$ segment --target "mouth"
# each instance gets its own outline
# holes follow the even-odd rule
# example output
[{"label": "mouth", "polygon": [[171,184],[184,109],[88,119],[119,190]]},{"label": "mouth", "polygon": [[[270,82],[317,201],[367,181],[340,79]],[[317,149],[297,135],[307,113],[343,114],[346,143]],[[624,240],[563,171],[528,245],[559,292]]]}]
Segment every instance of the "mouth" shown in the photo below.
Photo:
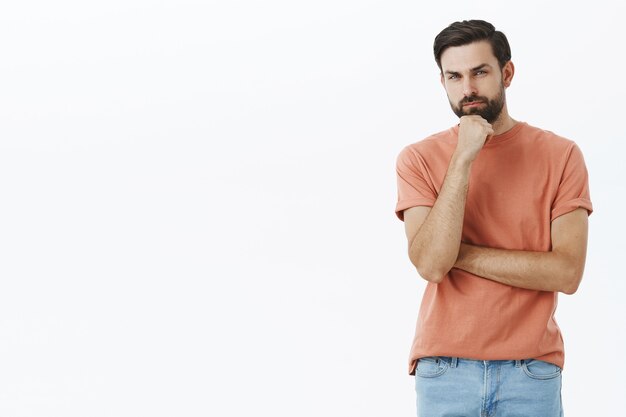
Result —
[{"label": "mouth", "polygon": [[470,102],[463,104],[463,107],[477,107],[485,103],[481,101],[473,101],[475,102]]}]

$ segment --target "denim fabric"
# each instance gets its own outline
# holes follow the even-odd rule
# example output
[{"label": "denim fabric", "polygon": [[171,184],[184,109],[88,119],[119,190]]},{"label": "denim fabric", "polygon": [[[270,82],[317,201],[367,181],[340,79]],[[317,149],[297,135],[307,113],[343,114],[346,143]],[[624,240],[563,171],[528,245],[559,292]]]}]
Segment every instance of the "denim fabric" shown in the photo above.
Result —
[{"label": "denim fabric", "polygon": [[415,378],[415,386],[417,397],[417,417],[563,417],[561,397],[561,368],[556,365],[536,359],[514,360],[495,360],[485,361],[441,356],[422,358],[418,360]]}]

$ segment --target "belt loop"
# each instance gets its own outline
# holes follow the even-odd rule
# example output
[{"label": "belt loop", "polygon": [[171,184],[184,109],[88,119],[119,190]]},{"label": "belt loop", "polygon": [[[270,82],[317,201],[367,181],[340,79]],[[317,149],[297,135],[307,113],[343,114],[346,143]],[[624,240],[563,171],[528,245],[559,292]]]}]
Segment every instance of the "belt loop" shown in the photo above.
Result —
[{"label": "belt loop", "polygon": [[457,367],[457,363],[458,359],[457,357],[452,357],[451,360],[451,366],[452,368],[456,368]]},{"label": "belt loop", "polygon": [[515,367],[521,367],[521,364],[522,360],[517,359],[519,360],[515,360]]}]

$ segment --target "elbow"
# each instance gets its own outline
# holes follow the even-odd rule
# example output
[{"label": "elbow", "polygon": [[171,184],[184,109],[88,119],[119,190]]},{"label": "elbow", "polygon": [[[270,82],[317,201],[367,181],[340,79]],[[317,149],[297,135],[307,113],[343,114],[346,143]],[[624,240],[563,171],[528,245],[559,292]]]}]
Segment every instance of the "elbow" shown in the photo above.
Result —
[{"label": "elbow", "polygon": [[418,274],[427,281],[436,284],[440,283],[442,281],[446,274],[438,271],[428,270],[422,270],[418,269]]},{"label": "elbow", "polygon": [[412,259],[411,260],[417,271],[420,276],[427,281],[433,283],[437,284],[441,282],[444,278],[447,273],[447,269],[445,272],[442,268],[437,268],[437,266],[433,265],[423,262],[417,262]]},{"label": "elbow", "polygon": [[437,259],[433,262],[432,256],[425,256],[413,251],[409,251],[409,259],[416,269],[419,275],[424,279],[429,282],[437,284],[441,282],[453,266],[445,264],[442,259]]},{"label": "elbow", "polygon": [[564,294],[571,295],[577,292],[579,286],[580,280],[575,280],[577,281],[570,282],[563,286],[561,290]]},{"label": "elbow", "polygon": [[578,289],[578,285],[571,285],[561,289],[561,292],[567,295],[571,295],[575,293],[577,290]]},{"label": "elbow", "polygon": [[564,276],[564,283],[560,291],[567,295],[571,295],[577,292],[579,286],[582,279],[583,272],[583,268],[575,268]]}]

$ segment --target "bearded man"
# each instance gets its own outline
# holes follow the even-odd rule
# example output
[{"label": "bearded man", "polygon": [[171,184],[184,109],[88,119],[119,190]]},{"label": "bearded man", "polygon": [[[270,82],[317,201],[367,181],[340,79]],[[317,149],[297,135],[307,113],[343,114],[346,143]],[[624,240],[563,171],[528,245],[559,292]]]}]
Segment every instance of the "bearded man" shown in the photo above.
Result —
[{"label": "bearded man", "polygon": [[582,280],[587,246],[588,215],[592,212],[587,173],[582,153],[575,142],[513,118],[508,113],[505,90],[511,85],[515,71],[507,38],[490,23],[479,19],[452,23],[435,37],[434,52],[443,87],[460,124],[405,147],[397,158],[398,199],[395,214],[404,221],[410,260],[426,283],[409,358],[409,374],[415,376],[418,416],[499,416],[557,417],[563,415],[561,388],[564,348],[561,332],[554,317],[559,293],[574,294]]}]

